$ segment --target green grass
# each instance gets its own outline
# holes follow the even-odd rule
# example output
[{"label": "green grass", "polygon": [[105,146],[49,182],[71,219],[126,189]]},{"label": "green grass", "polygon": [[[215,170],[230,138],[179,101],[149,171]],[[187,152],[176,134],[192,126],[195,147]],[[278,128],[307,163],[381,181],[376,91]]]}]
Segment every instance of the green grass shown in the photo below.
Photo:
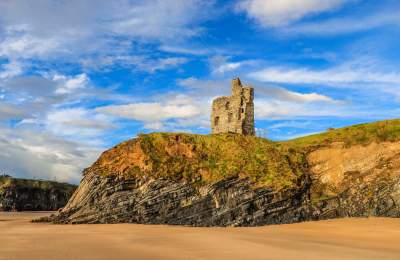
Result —
[{"label": "green grass", "polygon": [[399,118],[394,120],[389,120],[356,125],[343,128],[330,130],[326,132],[322,133],[299,138],[281,143],[292,147],[308,149],[321,146],[328,145],[335,142],[343,142],[347,148],[353,145],[367,145],[373,142],[392,142],[400,140],[400,122]]},{"label": "green grass", "polygon": [[[104,153],[99,161],[108,162],[95,170],[106,175],[118,174],[127,178],[145,175],[157,178],[166,178],[176,180],[185,180],[197,185],[216,182],[223,179],[236,176],[251,179],[256,186],[269,186],[280,189],[292,187],[296,185],[299,176],[304,173],[305,161],[304,154],[262,138],[230,134],[212,135],[176,134],[166,133],[141,134],[137,139],[122,143],[115,148]],[[126,161],[126,154],[134,147],[136,142],[140,142],[140,148],[147,157],[145,161],[147,170],[141,169],[140,165]],[[120,164],[127,165],[122,172],[113,167]]]},{"label": "green grass", "polygon": [[54,181],[39,180],[23,179],[1,176],[0,177],[0,194],[4,192],[4,190],[8,188],[9,187],[13,186],[21,188],[36,188],[44,190],[57,189],[61,191],[64,191],[69,193],[76,189],[76,185],[70,185],[72,184],[53,182]]}]

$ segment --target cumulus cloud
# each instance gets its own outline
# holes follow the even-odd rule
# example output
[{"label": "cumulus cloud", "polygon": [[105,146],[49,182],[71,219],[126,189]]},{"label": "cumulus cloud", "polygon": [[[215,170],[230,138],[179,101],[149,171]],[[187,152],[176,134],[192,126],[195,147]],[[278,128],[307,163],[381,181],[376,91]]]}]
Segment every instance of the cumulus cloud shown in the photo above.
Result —
[{"label": "cumulus cloud", "polygon": [[303,17],[328,11],[338,7],[348,1],[344,0],[289,0],[242,0],[237,4],[238,9],[244,11],[250,18],[254,19],[264,26],[269,27],[276,27],[288,25],[303,18]]},{"label": "cumulus cloud", "polygon": [[39,178],[78,183],[81,178],[81,170],[91,164],[100,153],[100,149],[93,146],[87,146],[83,144],[65,140],[57,137],[48,132],[16,129],[9,129],[0,127],[0,159],[2,170],[18,177],[31,178]]},{"label": "cumulus cloud", "polygon": [[154,101],[124,104],[120,105],[110,105],[96,108],[96,113],[102,113],[109,116],[124,119],[137,121],[141,123],[143,129],[170,131],[179,131],[192,132],[194,128],[203,130],[209,127],[209,119],[211,102],[211,98],[208,96],[203,96],[198,93],[191,93],[190,95],[186,95],[173,93],[169,93],[153,97]]},{"label": "cumulus cloud", "polygon": [[258,95],[264,95],[271,98],[275,98],[279,100],[286,101],[301,103],[318,102],[339,103],[337,102],[340,102],[335,100],[330,97],[316,93],[300,93],[292,91],[279,87],[260,87],[255,89]]},{"label": "cumulus cloud", "polygon": [[223,73],[234,71],[240,68],[245,62],[229,62],[229,57],[223,56],[218,56],[220,55],[216,56],[215,56],[210,59],[210,64],[212,73],[221,74],[225,74]]},{"label": "cumulus cloud", "polygon": [[113,128],[112,123],[110,119],[102,115],[100,115],[91,110],[79,107],[75,108],[58,109],[48,112],[45,120],[44,121],[47,129],[55,134],[59,136],[74,137],[74,140],[85,140],[87,143],[92,142],[93,138],[99,137],[105,130]]},{"label": "cumulus cloud", "polygon": [[310,23],[302,23],[290,26],[282,29],[282,32],[293,35],[294,34],[302,34],[324,36],[330,36],[335,35],[352,33],[374,29],[382,27],[395,26],[397,27],[400,26],[400,12],[396,8],[393,10],[380,10],[367,16],[363,15],[364,16],[355,17],[354,15],[345,17],[337,18],[333,18],[322,21]]},{"label": "cumulus cloud", "polygon": [[391,72],[389,71],[380,71],[368,67],[353,66],[345,64],[338,66],[322,70],[318,70],[306,68],[296,68],[274,67],[270,67],[253,72],[248,75],[250,78],[265,82],[288,83],[297,84],[301,83],[337,86],[341,86],[356,83],[372,83],[395,84],[400,84],[400,72],[396,71]]},{"label": "cumulus cloud", "polygon": [[[330,103],[321,104],[309,103],[303,104],[301,103],[267,99],[263,98],[255,101],[255,117],[261,120],[293,119],[315,118],[322,117],[349,117],[350,115],[354,115],[359,113],[353,110],[350,114],[349,110],[349,106],[341,106],[333,105]],[[357,115],[361,116],[362,112]]]},{"label": "cumulus cloud", "polygon": [[[50,0],[46,0],[33,3],[29,3],[23,0],[1,1],[0,6],[0,15],[2,19],[0,25],[0,56],[19,58],[41,58],[70,57],[85,54],[96,53],[99,49],[104,53],[114,53],[125,52],[131,48],[131,41],[149,42],[175,42],[190,37],[199,33],[199,23],[208,17],[209,9],[215,1],[185,0],[145,0],[131,1],[127,0],[109,1],[103,1],[91,0],[82,2],[77,0],[56,2]],[[123,37],[129,41],[121,40]],[[120,40],[115,40],[118,36]]]},{"label": "cumulus cloud", "polygon": [[230,56],[217,55],[212,57],[211,57],[209,62],[210,66],[210,69],[213,74],[223,74],[236,71],[243,68],[250,67],[256,64],[258,62],[255,60],[250,60],[232,61]]},{"label": "cumulus cloud", "polygon": [[195,35],[199,32],[197,28],[191,26],[203,18],[208,18],[205,10],[210,8],[214,1],[190,0],[170,0],[162,1],[156,0],[154,1],[138,1],[134,4],[127,2],[119,8],[120,13],[116,15],[115,19],[112,21],[111,26],[112,31],[119,34],[154,39],[163,39],[174,40],[175,37],[189,37]]},{"label": "cumulus cloud", "polygon": [[104,137],[114,126],[112,119],[104,115],[96,113],[93,109],[84,107],[81,102],[97,99],[102,95],[101,91],[91,92],[89,84],[90,80],[86,74],[80,74],[68,76],[57,73],[49,73],[42,76],[21,76],[0,81],[0,90],[2,98],[0,105],[0,163],[1,169],[19,177],[55,179],[62,181],[79,181],[82,169],[90,165],[98,154],[104,147],[106,141]]},{"label": "cumulus cloud", "polygon": [[283,120],[281,119],[300,120],[336,118],[347,119],[362,119],[362,121],[367,121],[376,120],[384,118],[396,118],[400,110],[398,109],[384,110],[377,110],[367,104],[363,107],[350,103],[337,104],[327,103],[308,103],[304,104],[292,102],[278,101],[263,98],[255,101],[255,117],[259,120]]},{"label": "cumulus cloud", "polygon": [[[171,119],[184,118],[189,118],[194,117],[201,114],[201,110],[199,106],[191,99],[185,96],[181,95],[173,99],[162,103],[156,102],[140,103],[136,103],[120,105],[113,105],[102,107],[96,109],[97,112],[104,113],[120,117],[132,119],[140,121],[147,122],[148,127],[150,124],[149,123],[159,122]],[[160,124],[156,126],[159,128]]]},{"label": "cumulus cloud", "polygon": [[65,94],[70,93],[82,88],[85,88],[89,81],[89,80],[88,76],[84,73],[72,77],[68,77],[64,75],[61,75],[57,74],[53,76],[53,81],[57,82],[59,86],[55,92],[57,94]]}]

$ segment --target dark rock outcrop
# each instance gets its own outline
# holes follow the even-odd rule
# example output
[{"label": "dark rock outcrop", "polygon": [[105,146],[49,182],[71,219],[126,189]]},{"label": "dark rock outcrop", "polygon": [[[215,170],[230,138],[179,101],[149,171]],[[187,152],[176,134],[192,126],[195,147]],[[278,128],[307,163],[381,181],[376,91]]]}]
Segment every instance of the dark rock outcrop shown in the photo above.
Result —
[{"label": "dark rock outcrop", "polygon": [[103,177],[92,173],[85,176],[80,187],[63,210],[53,216],[50,220],[56,223],[124,223],[165,224],[199,226],[257,226],[262,225],[292,223],[310,220],[318,220],[345,217],[364,217],[373,216],[400,217],[400,177],[390,182],[381,180],[362,185],[354,185],[349,189],[335,196],[324,198],[318,201],[311,199],[313,186],[305,175],[301,188],[282,191],[278,192],[267,188],[253,188],[249,180],[234,178],[224,180],[214,184],[196,188],[189,184],[181,183],[163,179],[139,180],[123,180],[113,177]]},{"label": "dark rock outcrop", "polygon": [[79,189],[73,196],[68,204],[52,221],[59,223],[138,223],[204,226],[249,226],[284,223],[291,223],[306,220],[309,215],[308,208],[308,182],[302,183],[302,188],[277,192],[264,188],[253,188],[248,180],[235,178],[224,180],[214,184],[196,188],[189,184],[160,179],[154,180],[137,179],[133,180],[121,180],[111,177],[101,177],[90,172],[85,177]]},{"label": "dark rock outcrop", "polygon": [[64,207],[75,190],[77,186],[68,184],[48,181],[17,179],[6,176],[2,176],[0,179],[0,211],[53,211]]},{"label": "dark rock outcrop", "polygon": [[354,185],[338,195],[326,198],[318,202],[312,204],[313,219],[317,220],[347,217],[400,217],[400,178],[396,177],[395,179],[389,181],[387,180],[377,180],[372,183],[365,183],[361,184],[354,183]]}]

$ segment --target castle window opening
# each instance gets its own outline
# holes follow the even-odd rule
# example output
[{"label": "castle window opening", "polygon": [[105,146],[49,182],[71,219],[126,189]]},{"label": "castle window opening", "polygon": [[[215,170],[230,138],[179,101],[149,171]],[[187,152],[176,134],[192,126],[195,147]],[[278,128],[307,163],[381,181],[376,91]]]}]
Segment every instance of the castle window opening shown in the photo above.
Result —
[{"label": "castle window opening", "polygon": [[228,110],[230,109],[230,102],[227,102],[225,105],[225,109]]},{"label": "castle window opening", "polygon": [[219,122],[219,117],[218,116],[214,118],[214,125],[217,126]]},{"label": "castle window opening", "polygon": [[233,117],[232,113],[229,113],[228,116],[228,122],[231,123],[232,121],[232,115]]}]

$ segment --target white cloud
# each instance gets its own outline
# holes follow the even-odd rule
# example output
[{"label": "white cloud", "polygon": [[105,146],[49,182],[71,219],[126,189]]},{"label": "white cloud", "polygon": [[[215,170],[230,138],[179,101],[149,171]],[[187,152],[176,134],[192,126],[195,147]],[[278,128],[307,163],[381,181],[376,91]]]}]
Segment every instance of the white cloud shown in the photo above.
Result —
[{"label": "white cloud", "polygon": [[177,67],[182,64],[188,62],[188,58],[176,57],[171,57],[169,58],[163,58],[152,60],[148,60],[139,64],[138,63],[138,68],[141,70],[153,73],[157,71],[162,70],[169,69]]},{"label": "white cloud", "polygon": [[212,52],[211,50],[197,47],[190,47],[178,46],[174,46],[166,44],[167,45],[161,45],[159,49],[160,50],[166,52],[182,54],[191,55],[196,55],[200,56],[210,54],[208,53]]},{"label": "white cloud", "polygon": [[[4,64],[0,66],[0,79],[5,79],[14,77],[19,75],[22,74],[23,70],[23,66],[24,67],[22,63],[15,60],[10,60],[9,62]],[[0,47],[1,49],[1,45]]]},{"label": "white cloud", "polygon": [[143,126],[145,129],[156,130],[160,131],[161,130],[165,127],[164,126],[163,122],[148,122],[143,125]]},{"label": "white cloud", "polygon": [[96,112],[119,118],[131,119],[141,122],[144,129],[170,131],[180,131],[191,132],[193,127],[200,129],[208,128],[209,126],[210,103],[211,99],[207,96],[205,97],[201,95],[193,93],[189,96],[180,94],[169,93],[154,97],[153,98],[158,102],[151,102],[133,103],[122,105],[113,105],[96,108]]},{"label": "white cloud", "polygon": [[380,71],[369,67],[355,66],[345,64],[339,66],[322,70],[316,70],[305,68],[297,68],[273,67],[266,68],[255,72],[249,73],[248,77],[264,82],[286,83],[299,84],[299,83],[338,86],[348,85],[358,83],[372,83],[395,84],[400,84],[400,72],[396,71]]},{"label": "white cloud", "polygon": [[279,87],[257,87],[255,91],[257,92],[257,95],[263,95],[267,97],[276,99],[277,100],[294,102],[299,103],[322,102],[335,103],[339,103],[339,101],[335,100],[328,96],[316,93],[301,93],[292,91]]},{"label": "white cloud", "polygon": [[364,16],[355,17],[354,15],[348,17],[334,18],[322,21],[315,22],[311,23],[302,23],[290,26],[281,30],[283,32],[291,35],[296,34],[304,34],[311,35],[328,36],[358,32],[377,28],[381,27],[394,26],[400,26],[400,12],[395,9],[393,10],[388,10],[380,11]]},{"label": "white cloud", "polygon": [[94,141],[96,137],[98,137],[103,134],[105,130],[112,128],[111,120],[103,115],[100,115],[91,110],[78,107],[78,108],[59,109],[48,112],[45,121],[46,128],[53,133],[59,136],[72,137],[76,140],[84,140],[88,143]]},{"label": "white cloud", "polygon": [[294,119],[322,117],[345,117],[359,113],[353,110],[350,113],[349,106],[339,106],[334,104],[328,103],[322,104],[307,103],[305,104],[301,103],[267,99],[263,98],[255,101],[255,117],[259,120]]},{"label": "white cloud", "polygon": [[0,128],[0,162],[2,170],[18,177],[50,179],[78,183],[81,178],[81,171],[90,165],[100,153],[100,148],[86,146],[81,143],[77,143],[63,140],[47,132],[39,131]]},{"label": "white cloud", "polygon": [[304,102],[333,102],[335,101],[331,98],[327,96],[315,93],[311,93],[305,94],[288,91],[288,95],[294,100],[298,100]]},{"label": "white cloud", "polygon": [[0,1],[0,56],[17,59],[27,59],[31,58],[50,59],[60,58],[71,59],[84,55],[100,53],[116,55],[129,52],[132,47],[132,42],[153,42],[157,43],[166,42],[173,44],[197,34],[201,31],[199,25],[204,20],[209,19],[210,9],[215,1],[189,0],[142,0],[132,1],[128,0],[108,1],[89,0],[83,2],[78,0],[60,1],[45,0],[33,3],[28,3],[24,0]]},{"label": "white cloud", "polygon": [[224,74],[228,72],[234,71],[240,68],[245,62],[233,62],[227,61],[231,58],[230,57],[217,55],[219,56],[215,56],[210,59],[210,65],[212,73],[217,74]]},{"label": "white cloud", "polygon": [[164,103],[155,102],[143,103],[135,103],[123,105],[114,105],[102,107],[97,108],[96,111],[120,117],[137,120],[145,122],[149,122],[153,123],[171,119],[184,118],[189,118],[194,117],[201,114],[201,109],[190,99],[184,96],[178,96],[177,98],[168,101]]},{"label": "white cloud", "polygon": [[162,39],[175,40],[174,37],[189,37],[195,35],[199,32],[197,28],[191,26],[201,18],[207,18],[205,10],[211,7],[214,1],[190,0],[154,0],[150,1],[136,1],[136,5],[131,2],[127,2],[119,8],[120,13],[116,13],[115,17],[111,24],[112,31],[121,35],[127,35],[159,40]]},{"label": "white cloud", "polygon": [[249,66],[253,65],[257,62],[256,61],[250,60],[234,61],[230,61],[231,57],[227,56],[217,55],[210,58],[210,68],[212,73],[215,74],[224,74],[226,73],[235,71],[245,66]]},{"label": "white cloud", "polygon": [[182,79],[178,79],[177,82],[178,85],[191,89],[205,89],[209,90],[214,89],[222,89],[227,90],[231,87],[229,87],[230,81],[228,80],[219,81],[213,80],[201,80],[194,77],[190,77],[188,78]]},{"label": "white cloud", "polygon": [[224,74],[224,73],[236,70],[242,66],[242,63],[240,62],[228,62],[224,64],[222,64],[215,69],[216,74],[217,73]]},{"label": "white cloud", "polygon": [[[90,79],[86,74],[79,74],[75,76],[67,76],[52,72],[39,76],[34,76],[11,78],[0,81],[0,92],[5,99],[0,104],[0,164],[2,169],[17,177],[55,179],[62,181],[72,181],[76,183],[80,180],[82,169],[89,166],[104,147],[107,140],[103,137],[110,133],[114,125],[111,118],[84,107],[83,101],[96,99],[105,94],[100,90],[91,93],[91,89],[87,86]],[[10,127],[8,119],[17,119]]]},{"label": "white cloud", "polygon": [[178,67],[183,64],[188,62],[189,58],[182,57],[153,58],[149,56],[141,55],[110,55],[112,56],[92,57],[86,58],[81,60],[81,64],[86,68],[84,69],[94,70],[92,69],[99,70],[108,71],[112,69],[116,66],[125,68],[129,68],[133,70],[146,72],[150,73],[154,73],[158,71],[173,69]]},{"label": "white cloud", "polygon": [[31,35],[24,34],[20,32],[14,32],[12,33],[8,33],[7,37],[1,42],[0,49],[0,56],[15,58],[23,58],[38,57],[42,57],[46,55],[51,51],[56,51],[60,49],[60,42],[56,39],[52,38],[48,38],[42,39],[38,37]]},{"label": "white cloud", "polygon": [[255,19],[263,26],[272,27],[284,26],[292,23],[310,15],[328,11],[338,7],[348,0],[281,0],[241,0],[238,4],[238,9],[246,12],[249,17]]},{"label": "white cloud", "polygon": [[64,94],[71,93],[79,89],[84,88],[85,88],[89,81],[89,80],[88,76],[84,73],[82,74],[77,75],[74,77],[68,77],[64,75],[61,75],[57,74],[53,76],[53,81],[57,82],[59,86],[55,92],[57,94]]}]

